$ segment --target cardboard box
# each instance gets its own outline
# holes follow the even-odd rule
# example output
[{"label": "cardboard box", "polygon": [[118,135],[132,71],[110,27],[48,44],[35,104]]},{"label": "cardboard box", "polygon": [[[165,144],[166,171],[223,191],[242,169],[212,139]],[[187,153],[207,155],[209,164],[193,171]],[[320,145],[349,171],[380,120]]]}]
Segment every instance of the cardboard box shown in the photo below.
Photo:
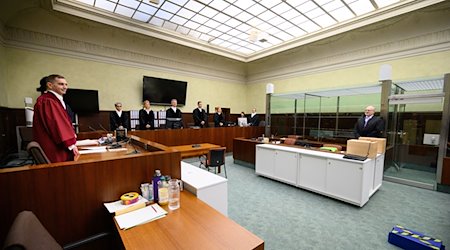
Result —
[{"label": "cardboard box", "polygon": [[361,156],[371,158],[375,158],[377,154],[377,142],[373,142],[364,140],[351,139],[347,141],[347,149],[346,153],[348,154]]},{"label": "cardboard box", "polygon": [[367,137],[359,137],[359,140],[365,140],[375,142],[377,142],[377,153],[380,154],[384,154],[386,150],[386,140],[385,138]]},{"label": "cardboard box", "polygon": [[421,233],[410,230],[396,224],[389,233],[388,238],[388,242],[399,247],[404,249],[427,250],[433,249],[438,250],[445,250],[445,246],[443,244],[441,240],[430,237],[425,235]]}]

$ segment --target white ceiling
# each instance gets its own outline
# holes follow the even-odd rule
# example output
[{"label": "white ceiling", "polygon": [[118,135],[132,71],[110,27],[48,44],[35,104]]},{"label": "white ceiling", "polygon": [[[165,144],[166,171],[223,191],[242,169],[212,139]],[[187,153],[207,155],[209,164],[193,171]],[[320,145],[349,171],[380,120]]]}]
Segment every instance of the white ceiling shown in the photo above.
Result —
[{"label": "white ceiling", "polygon": [[53,0],[53,8],[56,10],[129,30],[246,62],[254,60],[315,41],[382,20],[440,2],[441,0],[412,1],[408,0],[253,0],[160,0],[158,4],[153,4],[146,0]]}]

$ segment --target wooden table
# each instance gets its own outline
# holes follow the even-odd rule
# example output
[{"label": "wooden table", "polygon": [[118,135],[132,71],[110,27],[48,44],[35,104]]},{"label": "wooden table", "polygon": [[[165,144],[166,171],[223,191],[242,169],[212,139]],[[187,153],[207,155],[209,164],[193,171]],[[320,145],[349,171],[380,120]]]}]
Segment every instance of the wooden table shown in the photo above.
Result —
[{"label": "wooden table", "polygon": [[196,144],[200,146],[198,147],[193,147],[193,144],[187,145],[173,146],[169,147],[170,149],[181,152],[181,158],[187,158],[191,157],[200,156],[208,154],[209,150],[214,148],[218,148],[222,146],[218,145],[217,145],[209,143],[202,143],[200,144]]},{"label": "wooden table", "polygon": [[180,196],[181,206],[179,209],[172,211],[168,210],[167,206],[163,206],[169,213],[164,218],[151,222],[126,230],[121,230],[116,226],[125,249],[227,249],[264,249],[264,241],[206,204],[187,191],[183,191]]}]

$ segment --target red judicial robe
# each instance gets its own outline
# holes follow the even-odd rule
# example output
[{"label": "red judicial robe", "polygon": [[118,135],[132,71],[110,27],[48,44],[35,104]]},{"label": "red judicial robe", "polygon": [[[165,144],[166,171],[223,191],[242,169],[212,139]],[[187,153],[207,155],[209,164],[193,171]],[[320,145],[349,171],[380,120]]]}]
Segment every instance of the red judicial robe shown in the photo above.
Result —
[{"label": "red judicial robe", "polygon": [[71,160],[73,160],[73,153],[67,148],[76,143],[76,136],[70,119],[66,111],[58,98],[52,92],[46,92],[38,98],[34,107],[33,126],[33,134],[34,140],[38,142],[51,162],[61,162]]}]

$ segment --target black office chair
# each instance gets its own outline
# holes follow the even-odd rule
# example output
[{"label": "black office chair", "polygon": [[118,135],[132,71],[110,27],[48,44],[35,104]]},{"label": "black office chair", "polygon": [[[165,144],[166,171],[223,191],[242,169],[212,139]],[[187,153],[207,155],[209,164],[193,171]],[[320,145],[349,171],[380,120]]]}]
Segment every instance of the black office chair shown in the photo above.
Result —
[{"label": "black office chair", "polygon": [[214,168],[215,170],[216,175],[217,173],[217,168],[220,168],[223,164],[225,176],[227,178],[226,168],[225,163],[225,157],[226,147],[220,147],[222,148],[218,148],[210,149],[207,155],[200,158],[200,167],[203,165],[209,172],[210,168]]},{"label": "black office chair", "polygon": [[27,149],[28,153],[31,155],[33,159],[35,164],[46,164],[51,163],[49,159],[48,159],[40,145],[35,141],[33,141],[28,144]]},{"label": "black office chair", "polygon": [[33,212],[29,211],[21,211],[16,217],[9,231],[2,249],[7,250],[70,250],[68,249],[78,248],[86,244],[110,235],[110,233],[105,232],[97,234],[85,239],[62,246],[54,239],[42,224]]}]

